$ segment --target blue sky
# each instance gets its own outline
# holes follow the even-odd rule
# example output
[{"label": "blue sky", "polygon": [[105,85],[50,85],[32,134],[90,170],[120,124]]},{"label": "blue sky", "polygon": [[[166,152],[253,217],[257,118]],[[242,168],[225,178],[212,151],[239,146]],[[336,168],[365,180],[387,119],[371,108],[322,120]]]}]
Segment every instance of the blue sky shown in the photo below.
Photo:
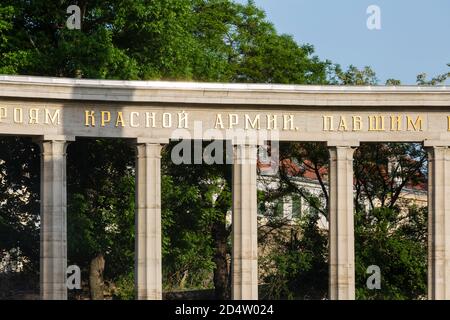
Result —
[{"label": "blue sky", "polygon": [[[368,65],[374,69],[382,85],[388,77],[401,80],[402,84],[415,84],[417,74],[424,72],[431,76],[450,71],[446,65],[450,60],[450,0],[263,0],[255,0],[256,5],[265,11],[269,20],[274,24],[279,33],[292,34],[298,43],[309,43],[314,45],[317,55],[323,59],[329,59],[346,67],[351,64],[361,67]],[[365,24],[369,16],[366,12],[369,5],[377,5],[381,11],[381,30],[369,30]],[[246,3],[246,0],[236,0],[236,2]]]}]

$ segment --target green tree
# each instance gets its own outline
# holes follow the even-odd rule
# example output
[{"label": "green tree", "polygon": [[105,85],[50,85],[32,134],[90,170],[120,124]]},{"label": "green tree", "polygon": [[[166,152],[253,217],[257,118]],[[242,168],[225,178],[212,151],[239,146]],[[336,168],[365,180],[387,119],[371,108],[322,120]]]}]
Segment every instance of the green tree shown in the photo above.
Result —
[{"label": "green tree", "polygon": [[[328,63],[311,56],[313,52],[312,46],[299,46],[288,36],[278,35],[263,13],[251,2],[246,5],[236,4],[230,1],[210,0],[130,1],[122,0],[100,1],[70,1],[51,2],[40,0],[31,2],[4,0],[0,8],[0,68],[3,73],[71,77],[118,79],[171,79],[240,82],[321,83],[325,82]],[[69,172],[75,172],[69,178],[69,252],[71,261],[76,261],[88,271],[94,259],[102,257],[106,259],[105,276],[112,278],[129,273],[132,248],[133,223],[130,217],[133,211],[132,194],[132,153],[124,149],[123,142],[97,139],[74,143],[69,149]],[[165,243],[171,242],[170,250],[164,251],[165,270],[184,269],[182,261],[187,261],[191,269],[215,270],[214,281],[218,297],[227,297],[229,278],[228,254],[229,229],[224,218],[230,206],[230,196],[226,170],[213,166],[195,170],[195,178],[180,183],[179,169],[168,165],[162,193],[171,197],[164,200],[168,207],[164,212]],[[82,14],[81,31],[65,29],[66,9],[70,4],[79,4]],[[169,221],[186,221],[185,235],[179,239],[179,225]],[[186,199],[185,206],[177,206],[179,195],[190,195],[193,199]],[[13,143],[5,142],[10,153],[20,152],[20,148]],[[221,189],[221,196],[213,201],[211,194]],[[37,219],[38,212],[36,208],[29,212]],[[95,172],[86,172],[86,162]],[[192,213],[188,220],[185,216],[186,210]],[[114,232],[119,226],[122,234]],[[192,278],[192,284],[199,282]]]},{"label": "green tree", "polygon": [[[398,204],[401,193],[407,187],[423,185],[426,180],[427,156],[421,145],[404,143],[361,144],[355,153],[354,158],[355,192],[354,200],[356,214],[355,219],[356,255],[358,298],[402,298],[423,297],[426,278],[424,252],[426,252],[426,242],[410,240],[420,234],[425,235],[426,231],[422,228],[416,228],[414,233],[408,218],[417,216],[416,211],[401,212],[401,207],[407,206],[407,203]],[[326,146],[321,143],[290,143],[280,145],[280,163],[279,184],[277,189],[266,194],[265,199],[273,201],[292,194],[298,195],[311,208],[324,217],[328,218],[328,198],[327,177],[329,156]],[[286,256],[279,256],[275,259],[278,268],[269,265],[269,277],[277,278],[285,296],[304,296],[306,283],[299,287],[289,286],[296,282],[285,277],[296,273],[295,279],[301,278],[298,271],[305,272],[299,265],[295,267],[288,262],[299,254],[296,250],[291,252],[278,249],[273,253],[284,252]],[[400,266],[394,266],[393,259],[400,259],[402,276],[390,277],[382,292],[373,293],[365,289],[366,269],[369,265],[374,264],[374,259],[385,267],[383,273],[394,268],[398,274]],[[334,66],[330,82],[342,85],[372,85],[377,83],[375,74],[369,67],[359,70],[352,65],[345,73],[338,66]],[[296,183],[297,179],[302,178],[306,171],[316,177],[321,190],[320,195],[312,194],[308,188]],[[278,221],[274,222],[269,219],[268,227],[276,234],[287,227],[286,221]],[[314,277],[318,283],[327,276],[327,269],[316,268],[319,272],[308,275]],[[292,240],[276,236],[276,243],[287,248],[291,248]],[[413,289],[402,283],[409,277],[417,277],[417,286]],[[327,258],[323,251],[318,250],[316,258],[325,263]],[[319,239],[324,236],[319,232],[313,237],[309,234],[308,239]],[[369,222],[378,224],[375,226],[364,227]],[[426,209],[421,209],[417,211],[423,215]],[[301,224],[297,224],[295,228],[302,230]],[[384,224],[390,227],[383,229]],[[389,249],[389,254],[384,253]]]},{"label": "green tree", "polygon": [[[450,78],[450,72],[448,72],[436,76],[429,80],[427,78],[427,74],[425,73],[420,73],[417,77],[416,81],[418,85],[430,85],[432,86],[442,84],[448,79]],[[450,67],[450,64],[448,64],[446,65]]]},{"label": "green tree", "polygon": [[391,79],[387,79],[385,84],[388,86],[397,86],[401,85],[401,81],[400,80],[389,78]]},{"label": "green tree", "polygon": [[331,76],[330,80],[332,84],[345,85],[375,85],[378,83],[378,79],[376,77],[376,73],[368,66],[366,66],[361,70],[356,67],[357,66],[351,65],[348,67],[347,71],[343,71],[340,65],[334,65],[331,70],[332,70]]},{"label": "green tree", "polygon": [[35,213],[39,211],[39,195],[40,191],[39,177],[40,173],[39,148],[28,139],[12,137],[6,137],[0,140],[0,217],[0,256],[3,257],[6,253],[18,248],[20,249],[21,257],[25,257],[31,262],[25,264],[25,269],[36,277],[36,270],[39,265],[39,228],[38,230],[39,216]]},{"label": "green tree", "polygon": [[[427,224],[427,207],[420,208],[412,206],[408,208],[408,212],[403,214],[396,209],[385,207],[376,208],[368,212],[358,212],[355,217],[355,251],[357,252],[355,265],[356,269],[356,299],[425,299],[427,287],[427,242],[426,238]],[[366,285],[366,281],[369,276],[366,272],[369,265],[379,265],[381,274],[381,290],[369,290]]]},{"label": "green tree", "polygon": [[[166,221],[171,224],[167,227],[165,234],[167,241],[165,260],[168,267],[166,272],[170,274],[168,285],[176,287],[184,287],[186,282],[190,282],[190,287],[205,286],[209,287],[211,283],[207,278],[212,271],[216,298],[225,299],[230,297],[228,256],[230,251],[229,244],[230,227],[226,224],[226,216],[231,208],[230,180],[231,176],[230,166],[225,164],[205,167],[205,165],[185,164],[176,165],[171,162],[172,148],[176,145],[174,141],[169,147],[164,155],[164,171],[170,174],[170,186],[166,189],[177,194],[167,198],[165,216]],[[191,154],[190,163],[194,163],[194,154]],[[201,142],[198,148],[202,148]]]},{"label": "green tree", "polygon": [[[339,66],[316,58],[312,45],[299,45],[289,35],[280,35],[253,2],[244,5],[225,0],[153,0],[63,1],[51,2],[43,0],[28,1],[4,0],[0,5],[0,73],[109,79],[152,79],[306,84],[371,85],[377,82],[375,74],[368,66],[361,70],[351,65],[345,72]],[[102,284],[102,259],[105,259],[104,279],[129,286],[133,275],[134,229],[134,157],[129,145],[120,140],[87,139],[75,142],[69,149],[69,211],[68,216],[69,260],[82,266],[84,274],[94,274],[91,286],[98,289]],[[229,227],[225,217],[230,208],[230,168],[225,165],[199,166],[192,165],[176,166],[169,162],[171,146],[164,152],[163,181],[163,256],[166,288],[185,288],[212,285],[207,276],[212,273],[217,298],[229,298]],[[25,199],[14,193],[2,192],[0,204],[1,251],[19,247],[25,256],[35,262],[28,267],[36,272],[38,251],[38,183],[39,176],[37,147],[29,141],[15,138],[0,140],[1,191],[26,189],[31,196]],[[304,236],[279,244],[284,255],[277,262],[280,269],[286,260],[291,267],[304,258],[308,260],[293,272],[284,266],[283,280],[291,281],[299,275],[302,285],[315,265],[324,266],[324,257],[311,251],[316,244],[323,248],[323,239],[314,226],[315,216],[299,225]],[[284,155],[299,160],[310,157],[311,170],[320,170],[328,160],[327,150],[320,144],[296,145]],[[326,212],[327,194],[323,179],[323,201],[289,184],[289,174],[284,174],[283,187],[279,192],[295,191],[320,212]],[[81,31],[65,29],[66,9],[70,4],[79,4],[82,14]],[[133,297],[126,287],[117,297]],[[384,190],[378,181],[371,190]],[[301,284],[295,283],[284,288],[292,290]],[[97,297],[97,290],[90,295]]]},{"label": "green tree", "polygon": [[68,252],[69,262],[79,265],[82,269],[91,289],[91,297],[103,298],[103,273],[106,279],[116,279],[120,276],[132,272],[134,257],[134,178],[133,173],[134,163],[133,158],[123,156],[127,154],[133,155],[132,147],[124,140],[92,140],[84,139],[69,146],[68,151],[68,222]]}]

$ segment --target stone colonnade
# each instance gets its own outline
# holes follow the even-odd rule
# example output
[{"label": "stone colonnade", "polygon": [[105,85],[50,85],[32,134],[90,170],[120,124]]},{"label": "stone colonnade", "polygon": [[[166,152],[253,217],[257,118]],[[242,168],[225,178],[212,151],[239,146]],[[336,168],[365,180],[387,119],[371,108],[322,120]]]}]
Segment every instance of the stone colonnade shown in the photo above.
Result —
[{"label": "stone colonnade", "polygon": [[[63,136],[43,136],[37,140],[41,149],[41,193],[40,286],[42,299],[67,299],[66,278],[67,250],[66,211],[66,145],[75,138]],[[162,299],[161,222],[161,149],[168,140],[136,139],[136,239],[135,266],[136,274],[135,285],[137,299]],[[327,142],[330,155],[329,180],[329,298],[335,300],[351,300],[355,298],[354,234],[353,207],[353,155],[358,143]],[[257,219],[257,194],[256,179],[257,145],[234,145],[233,177],[232,192],[233,199],[232,268],[232,299],[258,300]],[[450,144],[427,141],[424,143],[429,155],[429,251],[428,294],[430,299],[450,299],[450,233],[445,231],[450,229]]]}]

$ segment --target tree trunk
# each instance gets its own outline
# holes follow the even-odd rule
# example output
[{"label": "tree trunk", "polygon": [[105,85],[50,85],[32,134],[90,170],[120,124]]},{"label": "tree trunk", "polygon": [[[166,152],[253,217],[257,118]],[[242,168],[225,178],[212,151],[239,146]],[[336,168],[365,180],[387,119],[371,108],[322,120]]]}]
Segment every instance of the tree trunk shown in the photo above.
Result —
[{"label": "tree trunk", "polygon": [[105,266],[105,262],[104,258],[102,254],[98,254],[96,257],[91,260],[90,267],[89,277],[90,295],[92,300],[104,300],[103,289],[104,285],[103,280],[103,274]]},{"label": "tree trunk", "polygon": [[230,296],[229,277],[230,277],[227,259],[227,248],[228,232],[226,229],[225,221],[215,221],[212,227],[212,233],[214,241],[215,252],[213,260],[216,266],[214,270],[214,276],[215,298],[219,300],[229,300]]}]

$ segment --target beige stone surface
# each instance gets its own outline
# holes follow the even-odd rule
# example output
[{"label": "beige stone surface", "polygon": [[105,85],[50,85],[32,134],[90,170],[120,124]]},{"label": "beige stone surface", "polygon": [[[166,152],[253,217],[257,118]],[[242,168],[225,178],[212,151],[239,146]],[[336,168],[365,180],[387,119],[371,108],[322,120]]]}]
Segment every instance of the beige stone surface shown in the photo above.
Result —
[{"label": "beige stone surface", "polygon": [[16,135],[40,137],[42,154],[41,211],[41,298],[46,299],[64,299],[68,296],[65,288],[66,252],[66,201],[65,152],[66,142],[77,137],[107,137],[128,138],[137,142],[136,183],[136,290],[138,299],[161,299],[161,237],[160,158],[161,144],[177,138],[231,140],[235,145],[233,172],[233,208],[232,295],[234,299],[258,299],[256,169],[256,145],[267,140],[296,141],[319,141],[327,143],[330,151],[330,275],[329,298],[334,299],[355,299],[352,173],[353,147],[362,142],[419,142],[430,148],[429,221],[429,299],[450,299],[450,234],[448,193],[450,189],[450,87],[391,86],[387,87],[316,86],[130,81],[118,81],[12,76],[0,76],[0,135]]},{"label": "beige stone surface", "polygon": [[446,300],[450,299],[450,197],[450,148],[447,146],[437,145],[432,147],[427,147],[429,163],[428,202],[429,209],[428,224],[428,297],[431,300]]},{"label": "beige stone surface", "polygon": [[162,299],[162,275],[161,236],[161,153],[162,145],[158,143],[141,143],[138,141],[136,148],[136,223],[135,228],[136,232],[135,261],[135,287],[137,300],[158,300]]},{"label": "beige stone surface", "polygon": [[232,299],[237,300],[258,300],[258,265],[257,258],[258,254],[257,231],[257,185],[256,187],[257,174],[256,170],[257,150],[255,145],[236,145],[234,151],[233,175],[232,190],[233,208],[232,219],[232,242],[233,246],[232,251]]},{"label": "beige stone surface", "polygon": [[41,214],[40,243],[40,293],[41,299],[50,300],[62,300],[67,299],[66,275],[67,261],[67,233],[66,208],[67,204],[66,195],[66,156],[67,140],[57,140],[51,137],[42,137],[38,140],[41,150]]},{"label": "beige stone surface", "polygon": [[354,250],[354,221],[353,198],[353,155],[355,148],[351,146],[345,145],[343,146],[329,146],[330,159],[329,178],[329,299],[334,300],[351,300],[355,299],[355,273]]},{"label": "beige stone surface", "polygon": [[[191,138],[210,138],[211,129],[215,129],[219,139],[226,139],[227,132],[233,135],[233,130],[245,130],[247,135],[253,130],[260,133],[266,130],[267,134],[276,131],[281,141],[400,141],[421,142],[425,140],[450,141],[448,117],[450,113],[450,87],[381,87],[317,86],[230,84],[169,82],[117,81],[10,76],[0,76],[0,134],[51,135],[66,135],[84,137],[109,137],[167,139],[182,135]],[[383,130],[370,130],[370,118],[374,116],[381,116],[384,120]],[[85,111],[94,111],[95,126],[86,125]],[[333,130],[324,130],[324,117],[332,116]],[[415,130],[408,122],[408,116],[413,122],[420,116],[422,125]],[[401,117],[400,129],[391,127],[392,117]],[[46,111],[52,116],[59,112],[58,123],[48,122]],[[101,125],[102,111],[110,114],[110,120]],[[183,111],[187,118],[187,125],[178,122]],[[353,127],[354,116],[361,121],[361,127]],[[123,123],[116,123],[118,113],[122,113]],[[254,130],[246,120],[254,121],[258,117]],[[217,124],[219,115],[223,121],[223,126]],[[292,123],[283,123],[292,115]],[[276,116],[276,126],[269,121]],[[236,117],[237,123],[232,122],[230,117]],[[154,113],[154,121],[149,119]]]}]

